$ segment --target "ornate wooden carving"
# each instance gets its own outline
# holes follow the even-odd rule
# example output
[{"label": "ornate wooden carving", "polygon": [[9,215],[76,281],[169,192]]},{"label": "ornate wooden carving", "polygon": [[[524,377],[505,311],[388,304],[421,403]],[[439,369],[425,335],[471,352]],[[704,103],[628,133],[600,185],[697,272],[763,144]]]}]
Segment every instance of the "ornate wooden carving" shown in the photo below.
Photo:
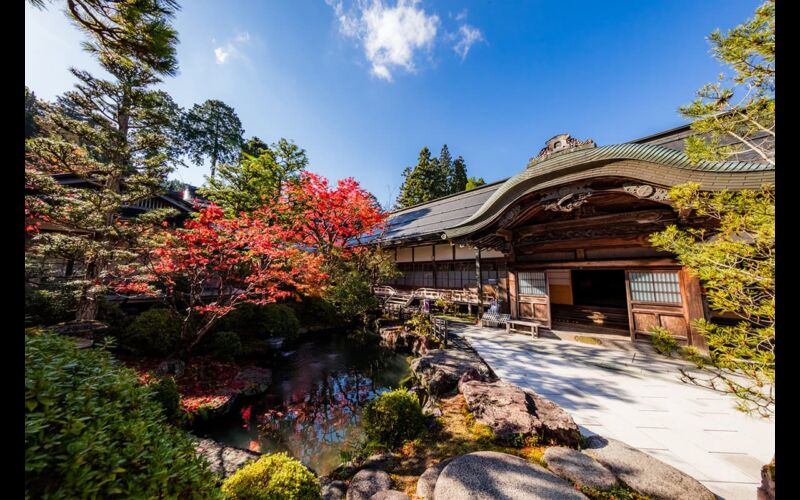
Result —
[{"label": "ornate wooden carving", "polygon": [[668,202],[668,190],[663,188],[653,186],[649,184],[625,184],[622,188],[625,192],[641,199],[647,199],[660,202]]},{"label": "ornate wooden carving", "polygon": [[499,227],[504,228],[508,227],[519,214],[521,211],[521,205],[515,205],[504,215],[502,217],[498,223]]},{"label": "ornate wooden carving", "polygon": [[592,193],[590,192],[586,192],[584,193],[571,193],[564,196],[556,201],[545,204],[543,208],[548,211],[561,212],[570,212],[588,202],[588,200]]}]

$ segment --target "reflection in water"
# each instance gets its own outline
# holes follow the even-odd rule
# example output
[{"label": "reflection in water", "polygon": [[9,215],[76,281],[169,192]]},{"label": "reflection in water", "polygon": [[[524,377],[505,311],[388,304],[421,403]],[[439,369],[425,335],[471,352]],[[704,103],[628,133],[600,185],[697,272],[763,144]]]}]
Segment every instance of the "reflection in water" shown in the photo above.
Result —
[{"label": "reflection in water", "polygon": [[205,430],[210,437],[235,446],[263,452],[285,451],[297,458],[320,474],[326,474],[340,463],[339,452],[362,435],[359,423],[361,408],[372,398],[397,384],[410,371],[404,357],[376,344],[363,343],[340,334],[298,345],[296,351],[277,362],[268,365],[273,371],[273,383],[268,393],[249,400],[241,407]]}]

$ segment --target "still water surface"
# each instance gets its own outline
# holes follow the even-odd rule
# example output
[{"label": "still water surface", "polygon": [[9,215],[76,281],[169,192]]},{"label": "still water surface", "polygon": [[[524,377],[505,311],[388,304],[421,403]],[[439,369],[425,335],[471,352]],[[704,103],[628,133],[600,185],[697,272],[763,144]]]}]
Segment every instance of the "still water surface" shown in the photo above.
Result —
[{"label": "still water surface", "polygon": [[340,452],[364,435],[360,427],[360,411],[367,402],[386,390],[397,387],[399,381],[410,372],[404,357],[371,341],[361,341],[343,334],[331,334],[286,349],[280,359],[264,364],[272,370],[273,382],[267,393],[245,400],[228,414],[200,431],[204,435],[233,446],[263,452],[286,451],[321,475],[327,474],[341,462]]}]

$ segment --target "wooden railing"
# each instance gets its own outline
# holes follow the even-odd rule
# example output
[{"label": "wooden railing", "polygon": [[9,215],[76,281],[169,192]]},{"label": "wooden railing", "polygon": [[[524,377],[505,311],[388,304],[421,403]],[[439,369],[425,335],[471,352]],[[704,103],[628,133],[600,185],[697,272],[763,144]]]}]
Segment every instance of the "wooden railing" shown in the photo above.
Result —
[{"label": "wooden railing", "polygon": [[432,315],[431,320],[433,328],[433,334],[436,339],[440,341],[445,348],[447,347],[447,337],[448,323],[447,319],[438,317],[433,317]]}]

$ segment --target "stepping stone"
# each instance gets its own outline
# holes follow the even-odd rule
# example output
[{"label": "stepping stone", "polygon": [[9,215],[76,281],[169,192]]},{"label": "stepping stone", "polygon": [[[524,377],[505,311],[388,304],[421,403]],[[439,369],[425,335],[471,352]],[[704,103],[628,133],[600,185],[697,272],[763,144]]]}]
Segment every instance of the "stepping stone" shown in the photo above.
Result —
[{"label": "stepping stone", "polygon": [[391,480],[389,475],[383,471],[371,469],[362,469],[352,479],[346,495],[346,500],[368,500],[374,495],[380,491],[389,490],[391,487]]},{"label": "stepping stone", "polygon": [[717,496],[692,477],[665,463],[643,452],[629,446],[619,441],[599,436],[592,436],[587,441],[587,446],[584,452],[608,468],[622,481],[637,492],[648,496],[668,500],[699,499],[715,500]]},{"label": "stepping stone", "polygon": [[487,451],[482,451],[456,457],[443,469],[436,483],[433,497],[437,500],[535,500],[539,499],[560,500],[587,499],[568,482],[551,473],[542,467],[518,457],[502,453]]},{"label": "stepping stone", "polygon": [[336,480],[328,482],[321,487],[321,496],[322,500],[341,500],[345,498],[347,487],[346,483],[343,481]]},{"label": "stepping stone", "polygon": [[380,491],[371,497],[370,500],[410,500],[409,496],[404,493],[400,491],[394,490],[384,490]]},{"label": "stepping stone", "polygon": [[551,447],[546,450],[543,456],[549,470],[561,477],[569,480],[578,485],[583,485],[600,490],[609,490],[617,484],[617,480],[613,473],[589,456],[574,449],[563,447]]},{"label": "stepping stone", "polygon": [[432,500],[436,483],[441,472],[453,458],[448,458],[430,467],[419,477],[415,493],[417,497]]},{"label": "stepping stone", "polygon": [[237,448],[226,446],[211,439],[202,438],[195,438],[195,444],[196,452],[204,457],[209,463],[211,470],[225,478],[227,478],[247,463],[258,459],[261,454]]}]

